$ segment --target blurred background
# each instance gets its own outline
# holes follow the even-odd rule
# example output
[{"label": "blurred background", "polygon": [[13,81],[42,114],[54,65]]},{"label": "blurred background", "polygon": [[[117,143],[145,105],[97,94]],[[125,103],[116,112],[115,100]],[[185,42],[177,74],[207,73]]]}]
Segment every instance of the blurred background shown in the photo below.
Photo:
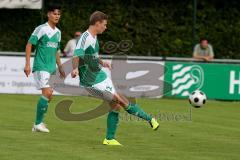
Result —
[{"label": "blurred background", "polygon": [[[2,87],[0,93],[38,94],[34,86],[33,77],[26,78],[23,72],[23,68],[25,63],[25,46],[29,38],[35,27],[47,21],[46,11],[47,6],[51,4],[60,4],[62,7],[61,19],[58,27],[62,33],[61,50],[60,52],[66,54],[66,44],[73,38],[76,31],[84,32],[87,28],[89,24],[89,17],[94,11],[99,10],[109,15],[108,26],[108,30],[97,37],[100,42],[100,53],[104,59],[111,61],[113,56],[121,52],[128,55],[128,62],[116,61],[116,70],[112,70],[113,80],[118,82],[115,87],[128,94],[132,86],[137,86],[134,93],[130,94],[139,97],[147,97],[146,92],[158,91],[153,97],[165,96],[181,98],[187,98],[190,93],[197,89],[204,91],[209,99],[235,100],[239,100],[240,90],[240,69],[239,71],[240,57],[240,3],[236,0],[184,0],[180,1],[176,0],[96,0],[92,1],[78,0],[66,1],[68,0],[21,0],[23,1],[2,0],[0,3],[0,17],[1,21],[0,26],[0,75],[1,79],[0,83]],[[134,81],[134,84],[126,84],[126,77],[130,74],[134,77],[142,77],[139,79],[147,85],[136,84],[140,81]],[[196,58],[192,50],[196,50],[197,54],[209,57],[211,48],[213,46],[214,56],[209,59],[200,58]],[[78,80],[71,79],[69,75],[64,82],[74,85],[78,85]],[[62,58],[62,63],[71,60],[72,55]],[[203,37],[207,40],[202,45],[200,41]],[[71,68],[71,61],[65,68]],[[139,65],[131,65],[131,63],[142,63]],[[155,84],[156,75],[160,76]],[[64,94],[65,89],[63,88],[60,93]],[[147,74],[152,72],[153,78]],[[195,49],[200,42],[201,46]],[[152,71],[150,63],[154,66]],[[141,65],[147,66],[144,69]],[[55,90],[60,92],[56,87]],[[120,72],[122,76],[119,78]]]},{"label": "blurred background", "polygon": [[191,57],[194,44],[198,43],[200,38],[207,38],[214,48],[215,58],[229,58],[233,59],[240,58],[240,9],[240,3],[236,0],[203,0],[199,1],[195,0],[150,0],[96,0],[92,1],[78,0],[64,0],[52,1],[43,1],[43,9],[0,9],[0,51],[15,51],[20,52],[24,51],[26,42],[35,27],[47,20],[46,17],[45,7],[50,3],[60,3],[62,6],[62,15],[61,20],[58,26],[62,32],[62,45],[61,49],[63,49],[68,40],[71,38],[76,30],[83,31],[87,29],[89,16],[94,10],[100,10],[106,13],[110,16],[109,20],[108,31],[99,37],[102,44],[107,41],[113,41],[118,42],[122,40],[132,40],[134,45],[128,54],[142,56],[157,56],[180,57]]}]

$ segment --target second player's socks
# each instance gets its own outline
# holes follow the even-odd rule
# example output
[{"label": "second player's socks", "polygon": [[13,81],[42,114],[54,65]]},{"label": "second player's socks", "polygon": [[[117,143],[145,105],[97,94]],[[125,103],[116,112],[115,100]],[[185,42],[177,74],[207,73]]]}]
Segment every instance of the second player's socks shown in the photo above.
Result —
[{"label": "second player's socks", "polygon": [[115,134],[117,129],[117,127],[119,120],[119,113],[116,111],[111,111],[108,113],[107,122],[107,132],[106,139],[110,140],[115,138]]},{"label": "second player's socks", "polygon": [[152,117],[144,111],[136,104],[129,104],[128,108],[126,110],[128,113],[136,116],[145,120],[149,122],[151,121]]},{"label": "second player's socks", "polygon": [[42,122],[43,122],[44,115],[47,111],[48,105],[48,99],[46,97],[42,96],[41,96],[37,104],[37,108],[36,115],[35,125],[37,125],[41,123]]}]

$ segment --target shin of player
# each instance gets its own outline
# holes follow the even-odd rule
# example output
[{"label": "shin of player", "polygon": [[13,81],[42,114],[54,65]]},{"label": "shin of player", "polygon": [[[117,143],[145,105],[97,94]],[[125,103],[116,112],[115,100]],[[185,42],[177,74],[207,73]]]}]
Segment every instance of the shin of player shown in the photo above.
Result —
[{"label": "shin of player", "polygon": [[[57,51],[59,50],[61,37],[61,32],[56,26],[60,19],[60,6],[54,5],[49,6],[47,14],[48,18],[47,22],[37,27],[36,27],[34,31],[30,37],[26,46],[26,61],[24,71],[27,77],[29,76],[32,70],[35,83],[37,89],[41,90],[42,94],[39,99],[37,103],[36,112],[36,117],[35,122],[33,126],[32,131],[49,132],[44,123],[43,124],[44,116],[48,109],[48,103],[52,100],[53,89],[49,85],[50,76],[55,73],[56,69],[56,65],[57,63],[60,76],[61,78],[65,78],[65,73],[61,64],[60,57],[59,53]],[[30,63],[30,59],[32,47],[34,45],[36,49],[33,65],[33,67],[31,70]]]}]

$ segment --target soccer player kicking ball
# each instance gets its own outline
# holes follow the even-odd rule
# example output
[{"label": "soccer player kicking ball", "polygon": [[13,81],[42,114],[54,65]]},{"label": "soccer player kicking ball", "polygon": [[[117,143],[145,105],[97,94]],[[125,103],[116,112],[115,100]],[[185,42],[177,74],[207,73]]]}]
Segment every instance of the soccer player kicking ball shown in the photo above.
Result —
[{"label": "soccer player kicking ball", "polygon": [[74,54],[73,61],[73,70],[70,75],[74,78],[79,74],[80,80],[80,85],[84,87],[90,94],[94,96],[108,101],[111,107],[110,111],[107,118],[107,133],[106,137],[103,142],[104,145],[122,145],[115,139],[115,135],[119,118],[119,110],[122,106],[128,113],[136,116],[148,121],[151,126],[153,130],[157,130],[159,126],[158,122],[148,114],[141,109],[137,104],[133,104],[129,102],[126,98],[116,92],[114,88],[113,84],[111,80],[107,75],[100,67],[106,67],[111,69],[111,64],[99,58],[99,44],[97,39],[97,35],[103,33],[107,27],[107,15],[99,11],[95,11],[90,17],[90,25],[87,31],[84,32],[81,37],[77,44]]},{"label": "soccer player kicking ball", "polygon": [[60,30],[56,26],[59,21],[60,17],[60,6],[55,6],[51,5],[53,6],[49,6],[47,15],[48,17],[48,22],[37,27],[34,31],[30,37],[26,46],[26,61],[24,71],[27,77],[30,75],[31,71],[30,64],[30,60],[32,45],[36,45],[36,50],[34,59],[33,68],[32,70],[37,89],[41,90],[42,94],[37,103],[36,115],[36,119],[32,129],[33,132],[50,132],[48,130],[43,122],[44,116],[46,114],[48,107],[48,103],[51,101],[53,90],[49,85],[50,76],[55,73],[56,69],[56,63],[57,63],[61,78],[65,78],[65,73],[61,64],[60,56],[57,52],[60,46],[61,34]]}]

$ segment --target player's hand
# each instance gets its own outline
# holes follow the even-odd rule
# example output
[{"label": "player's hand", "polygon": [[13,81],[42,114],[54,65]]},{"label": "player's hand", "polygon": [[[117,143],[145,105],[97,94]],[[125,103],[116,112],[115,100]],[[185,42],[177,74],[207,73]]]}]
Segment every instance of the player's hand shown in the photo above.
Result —
[{"label": "player's hand", "polygon": [[102,65],[103,67],[108,68],[111,70],[112,68],[112,66],[110,62],[104,61]]},{"label": "player's hand", "polygon": [[59,66],[58,71],[59,69],[60,77],[61,79],[65,79],[66,77],[65,71],[64,70],[62,66]]},{"label": "player's hand", "polygon": [[78,75],[78,68],[74,69],[71,73],[71,77],[74,78]]},{"label": "player's hand", "polygon": [[28,77],[30,75],[31,71],[30,65],[25,65],[24,70],[25,75]]}]

